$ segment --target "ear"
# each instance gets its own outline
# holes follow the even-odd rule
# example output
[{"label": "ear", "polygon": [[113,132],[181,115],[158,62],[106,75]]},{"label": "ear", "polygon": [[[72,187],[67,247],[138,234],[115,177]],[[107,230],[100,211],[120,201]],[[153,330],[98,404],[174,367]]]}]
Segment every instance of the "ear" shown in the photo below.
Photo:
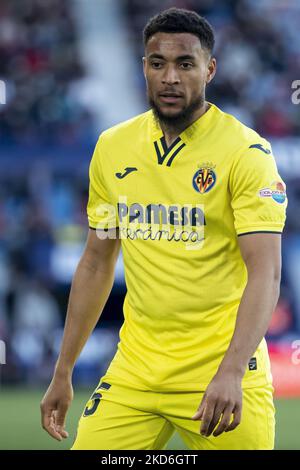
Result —
[{"label": "ear", "polygon": [[145,67],[146,69],[146,58],[144,55],[142,58],[143,66],[143,70],[144,76],[146,79]]},{"label": "ear", "polygon": [[209,61],[207,70],[206,83],[207,84],[211,82],[214,77],[216,73],[217,67],[216,59],[213,56]]}]

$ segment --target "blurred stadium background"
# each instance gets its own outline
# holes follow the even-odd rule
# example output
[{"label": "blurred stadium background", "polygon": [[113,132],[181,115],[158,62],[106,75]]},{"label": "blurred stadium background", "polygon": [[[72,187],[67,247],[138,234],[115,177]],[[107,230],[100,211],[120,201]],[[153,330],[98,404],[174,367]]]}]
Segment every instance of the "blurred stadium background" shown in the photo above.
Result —
[{"label": "blurred stadium background", "polygon": [[[292,102],[292,83],[300,78],[300,4],[298,0],[125,0],[0,0],[0,339],[6,343],[6,364],[1,366],[0,410],[0,449],[25,449],[70,448],[70,442],[55,443],[41,429],[39,423],[39,402],[50,380],[62,333],[71,279],[83,248],[88,228],[86,214],[89,159],[100,131],[147,109],[141,59],[143,52],[141,30],[150,16],[171,6],[193,9],[207,17],[215,28],[217,38],[216,55],[218,62],[218,73],[208,91],[208,99],[257,130],[271,141],[281,175],[287,183],[289,202],[287,223],[283,239],[283,262],[281,295],[267,335],[276,392],[277,422],[277,449],[300,449],[299,425],[300,421],[300,174],[300,105]],[[114,288],[97,327],[81,355],[74,373],[75,400],[68,418],[71,437],[84,404],[113,355],[118,341],[118,331],[122,321],[122,304],[125,291],[121,256],[117,266]],[[175,436],[168,448],[184,448],[180,440]]]}]

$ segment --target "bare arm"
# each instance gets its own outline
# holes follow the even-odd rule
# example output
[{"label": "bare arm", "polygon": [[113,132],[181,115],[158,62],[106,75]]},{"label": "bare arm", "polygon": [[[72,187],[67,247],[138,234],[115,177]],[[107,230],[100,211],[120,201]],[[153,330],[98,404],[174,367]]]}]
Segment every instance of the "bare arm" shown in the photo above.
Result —
[{"label": "bare arm", "polygon": [[99,240],[95,231],[90,228],[85,249],[81,258],[74,276],[71,288],[68,308],[61,350],[56,367],[56,374],[71,374],[76,360],[95,326],[104,307],[113,286],[114,274],[114,269],[119,251],[119,239],[113,240]]},{"label": "bare arm", "polygon": [[43,428],[53,437],[59,440],[68,435],[64,429],[65,417],[73,397],[73,393],[71,381],[72,373],[76,360],[95,326],[101,314],[113,286],[115,264],[117,259],[120,247],[120,238],[100,240],[97,235],[95,230],[90,229],[88,235],[86,246],[75,273],[72,283],[61,349],[52,381],[41,403],[42,421]]},{"label": "bare arm", "polygon": [[[240,250],[248,271],[248,279],[239,308],[233,337],[216,374],[207,389],[200,406],[193,419],[202,419],[201,433],[208,436],[212,433],[221,416],[221,421],[214,433],[215,437],[223,432],[235,429],[241,420],[242,395],[241,382],[250,359],[267,331],[272,315],[277,303],[279,295],[281,270],[281,236],[277,234],[251,234],[239,237]],[[232,413],[235,416],[231,424],[230,421]]]}]

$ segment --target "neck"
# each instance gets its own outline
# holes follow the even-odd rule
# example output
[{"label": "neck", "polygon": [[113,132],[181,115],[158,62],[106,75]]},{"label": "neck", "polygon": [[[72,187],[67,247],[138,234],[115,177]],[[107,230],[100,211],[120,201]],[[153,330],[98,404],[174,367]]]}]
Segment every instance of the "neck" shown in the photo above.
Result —
[{"label": "neck", "polygon": [[160,126],[164,134],[167,145],[170,146],[183,131],[192,124],[204,114],[210,107],[208,103],[204,102],[202,106],[195,111],[188,119],[184,119],[174,125],[166,122],[159,120]]}]

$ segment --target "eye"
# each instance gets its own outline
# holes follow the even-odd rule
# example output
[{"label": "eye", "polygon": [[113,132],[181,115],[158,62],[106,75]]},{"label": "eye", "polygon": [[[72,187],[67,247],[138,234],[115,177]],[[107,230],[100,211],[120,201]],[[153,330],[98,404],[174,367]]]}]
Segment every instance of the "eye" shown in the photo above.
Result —
[{"label": "eye", "polygon": [[155,61],[156,62],[151,62],[151,67],[155,69],[160,69],[162,65],[162,63]]},{"label": "eye", "polygon": [[188,62],[182,62],[180,65],[181,68],[185,69],[189,69],[193,67],[193,64]]}]

